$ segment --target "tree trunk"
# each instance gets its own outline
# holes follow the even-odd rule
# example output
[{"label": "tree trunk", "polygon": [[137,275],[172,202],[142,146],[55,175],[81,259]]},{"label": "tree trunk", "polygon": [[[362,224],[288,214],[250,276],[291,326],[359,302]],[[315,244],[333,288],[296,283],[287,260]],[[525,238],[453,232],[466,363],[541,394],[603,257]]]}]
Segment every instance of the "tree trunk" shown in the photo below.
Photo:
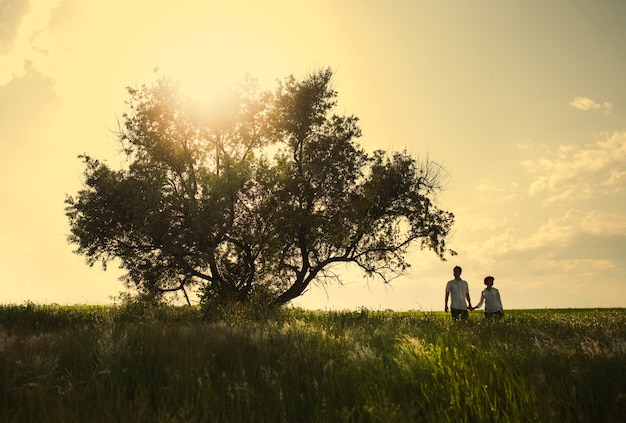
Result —
[{"label": "tree trunk", "polygon": [[310,276],[305,279],[301,280],[301,279],[296,280],[288,289],[281,294],[274,300],[272,305],[280,307],[288,303],[288,302],[301,295],[308,286],[312,279]]}]

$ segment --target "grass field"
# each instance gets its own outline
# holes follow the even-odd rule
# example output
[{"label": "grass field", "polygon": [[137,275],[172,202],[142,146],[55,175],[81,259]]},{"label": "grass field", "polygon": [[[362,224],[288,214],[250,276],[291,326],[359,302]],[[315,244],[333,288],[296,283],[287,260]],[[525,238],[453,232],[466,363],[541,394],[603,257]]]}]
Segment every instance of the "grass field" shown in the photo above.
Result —
[{"label": "grass field", "polygon": [[258,322],[234,315],[229,321],[203,322],[197,310],[189,308],[132,309],[127,307],[61,307],[28,304],[0,306],[0,421],[5,422],[508,422],[620,422],[626,417],[626,309],[570,310],[511,310],[501,322],[486,322],[479,311],[471,313],[469,322],[452,322],[449,315],[436,312],[318,312],[292,309]]}]

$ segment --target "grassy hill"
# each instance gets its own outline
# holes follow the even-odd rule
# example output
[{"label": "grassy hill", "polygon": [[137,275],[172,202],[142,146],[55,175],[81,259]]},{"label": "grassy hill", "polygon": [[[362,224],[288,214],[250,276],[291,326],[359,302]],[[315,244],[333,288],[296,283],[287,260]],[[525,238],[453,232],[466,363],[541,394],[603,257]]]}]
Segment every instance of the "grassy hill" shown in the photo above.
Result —
[{"label": "grassy hill", "polygon": [[28,304],[0,306],[0,414],[3,422],[45,421],[50,422],[214,422],[546,422],[551,421],[618,422],[626,415],[626,309],[552,310],[512,310],[499,322],[486,321],[478,310],[470,314],[470,322],[452,322],[449,315],[436,312],[380,312],[363,309],[355,312],[325,312],[290,309],[257,321],[235,313],[227,320],[205,322],[194,308],[66,307]]}]

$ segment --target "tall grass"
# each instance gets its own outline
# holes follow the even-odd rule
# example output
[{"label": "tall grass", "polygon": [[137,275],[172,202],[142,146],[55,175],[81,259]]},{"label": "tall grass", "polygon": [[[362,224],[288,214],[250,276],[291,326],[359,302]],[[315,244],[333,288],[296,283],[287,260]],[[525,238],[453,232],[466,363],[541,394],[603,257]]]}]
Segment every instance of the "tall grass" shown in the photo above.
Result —
[{"label": "tall grass", "polygon": [[261,322],[239,319],[205,323],[197,310],[167,308],[141,311],[122,307],[60,307],[27,305],[23,306],[0,306],[0,415],[3,422],[69,422],[73,421],[116,422],[470,422],[622,421],[626,411],[626,310],[567,310],[511,311],[503,321],[488,322],[475,312],[469,322],[454,322],[444,313],[406,312],[319,312],[291,309]]}]

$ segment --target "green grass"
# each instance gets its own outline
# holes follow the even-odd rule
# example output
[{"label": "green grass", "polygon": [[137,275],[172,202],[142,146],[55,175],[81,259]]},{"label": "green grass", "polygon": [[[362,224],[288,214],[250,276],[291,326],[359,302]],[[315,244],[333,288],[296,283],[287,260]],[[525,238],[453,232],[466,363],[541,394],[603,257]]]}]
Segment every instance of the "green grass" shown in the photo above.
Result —
[{"label": "green grass", "polygon": [[626,413],[626,309],[573,310],[510,310],[503,321],[487,323],[479,312],[472,313],[470,322],[452,322],[448,314],[423,312],[317,312],[292,309],[259,323],[240,318],[227,322],[202,322],[199,311],[188,308],[132,309],[125,307],[59,307],[28,304],[21,306],[0,306],[0,414],[2,422],[138,422],[546,422],[550,421],[619,422]]}]

